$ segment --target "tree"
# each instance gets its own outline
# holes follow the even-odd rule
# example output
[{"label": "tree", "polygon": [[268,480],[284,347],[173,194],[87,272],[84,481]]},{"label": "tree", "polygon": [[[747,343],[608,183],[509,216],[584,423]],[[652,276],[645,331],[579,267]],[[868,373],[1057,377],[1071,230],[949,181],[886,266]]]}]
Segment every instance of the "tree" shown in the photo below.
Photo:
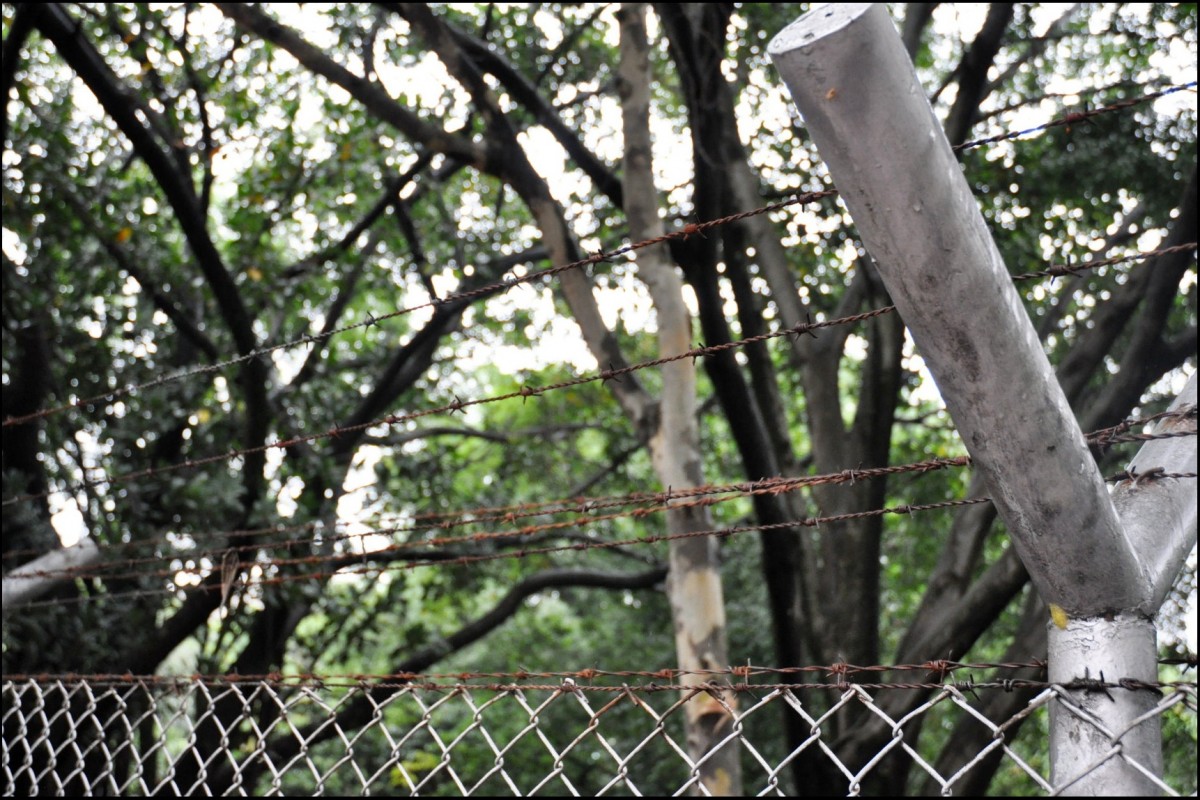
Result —
[{"label": "tree", "polygon": [[[58,546],[51,520],[67,491],[91,536],[121,558],[160,558],[58,589],[50,602],[5,620],[6,671],[155,672],[183,642],[199,642],[199,670],[263,674],[299,662],[325,669],[366,661],[378,672],[423,671],[516,619],[528,598],[559,590],[574,599],[570,613],[635,633],[662,620],[597,593],[652,589],[668,578],[677,627],[699,603],[711,608],[712,642],[677,635],[678,665],[725,667],[749,654],[780,665],[909,663],[983,652],[1022,661],[1044,649],[1044,612],[986,504],[911,521],[874,515],[806,527],[795,521],[987,493],[980,480],[948,468],[914,482],[853,472],[961,451],[893,312],[852,325],[810,327],[888,305],[886,292],[833,197],[708,227],[705,223],[828,186],[802,128],[780,113],[783,91],[765,61],[765,43],[800,7],[654,4],[646,70],[639,65],[638,6],[612,12],[587,6],[339,6],[317,14],[232,5],[171,7],[23,5],[5,6],[5,223],[4,434],[6,569]],[[1167,111],[1149,103],[1001,144],[964,150],[962,163],[1011,266],[1078,260],[1195,241],[1195,107]],[[1009,128],[1021,112],[1054,114],[1142,95],[1161,74],[1159,52],[1196,50],[1193,6],[1067,10],[996,3],[965,43],[945,33],[946,7],[913,3],[896,13],[953,145]],[[1195,356],[1194,250],[1027,285],[1024,296],[1085,432],[1163,407],[1170,377]],[[445,520],[418,516],[585,494],[800,475],[808,471],[849,478],[801,492],[753,494],[747,507],[719,505],[483,539],[452,540]],[[612,534],[680,533],[734,524],[745,514],[759,526],[761,584],[727,563],[725,597],[771,632],[769,639],[730,627],[725,653],[715,539],[674,540],[669,549],[484,561],[440,570],[409,567]],[[891,734],[849,710],[834,719],[830,741],[846,763],[864,763]],[[367,494],[394,549],[364,550],[339,521],[339,503]],[[614,324],[600,298],[637,277],[646,282],[656,322]],[[626,370],[641,361],[788,329],[798,332],[695,358],[699,417],[691,409],[691,357],[655,370]],[[829,761],[808,753],[794,762],[797,790],[824,793],[844,787]],[[727,710],[715,702],[692,716],[693,750],[710,748]],[[218,706],[196,748],[196,772],[240,708]],[[628,261],[593,254],[657,235],[662,218],[678,235]],[[568,328],[579,329],[588,356],[529,347]],[[909,762],[894,758],[871,773],[882,787],[908,780]],[[199,587],[167,593],[186,558],[205,568]],[[946,765],[979,751],[965,731],[941,750]],[[1008,715],[1028,698],[1018,692],[990,700],[992,719]],[[331,581],[338,568],[382,570],[378,580]],[[366,493],[345,488],[367,462],[379,481]],[[881,700],[893,716],[921,701],[913,693]],[[563,151],[563,178],[549,180],[544,152]],[[784,753],[809,735],[791,713]],[[704,576],[697,596],[682,594],[686,569]],[[971,772],[971,789],[986,787],[995,764]],[[582,262],[535,284],[530,271]],[[571,660],[566,650],[545,654],[547,668]],[[524,523],[492,514],[490,531]],[[584,373],[606,378],[551,391]],[[689,293],[699,330],[679,310]],[[305,347],[265,349],[308,336]]]}]

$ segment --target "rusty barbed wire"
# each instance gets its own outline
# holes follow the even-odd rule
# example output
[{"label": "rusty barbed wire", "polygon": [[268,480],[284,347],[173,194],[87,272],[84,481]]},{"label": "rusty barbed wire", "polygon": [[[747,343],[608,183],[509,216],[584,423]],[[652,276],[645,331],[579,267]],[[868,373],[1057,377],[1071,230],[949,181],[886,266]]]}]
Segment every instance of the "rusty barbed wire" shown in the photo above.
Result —
[{"label": "rusty barbed wire", "polygon": [[[784,336],[797,336],[828,327],[859,322],[895,311],[895,306],[888,306],[863,313],[830,320],[800,323],[786,328],[716,345],[696,347],[678,354],[615,368],[611,367],[593,374],[539,386],[524,385],[521,389],[482,398],[463,400],[456,396],[453,402],[438,407],[402,414],[392,414],[366,422],[345,426],[335,426],[326,431],[298,436],[248,448],[233,449],[221,454],[183,461],[173,464],[125,473],[98,479],[85,479],[76,485],[85,488],[93,488],[190,469],[278,449],[282,450],[320,440],[357,432],[381,425],[390,426],[440,413],[464,413],[466,409],[474,406],[520,398],[527,401],[531,397],[538,397],[547,392],[571,388],[598,381],[606,383],[637,371],[689,358],[693,359]],[[55,494],[57,490],[21,495],[4,500],[0,506],[7,506],[20,502],[39,499]]]},{"label": "rusty barbed wire", "polygon": [[1106,448],[1112,444],[1120,443],[1141,442],[1174,438],[1179,438],[1198,435],[1194,428],[1193,430],[1173,431],[1156,433],[1128,434],[1110,437],[1101,442],[1096,443],[1102,449]]},{"label": "rusty barbed wire", "polygon": [[[455,681],[449,688],[472,689],[481,687],[467,681],[531,681],[535,680],[586,681],[644,679],[676,682],[690,678],[738,678],[744,681],[753,678],[777,679],[814,674],[837,677],[842,684],[854,676],[890,673],[920,672],[937,677],[937,682],[873,684],[882,687],[914,687],[933,688],[957,685],[946,680],[957,672],[1046,670],[1048,661],[1036,657],[1027,661],[962,661],[940,658],[925,661],[893,664],[859,665],[843,662],[821,665],[771,667],[753,664],[693,670],[670,667],[655,669],[608,669],[593,667],[571,670],[467,671],[322,674],[273,672],[257,674],[232,673],[171,675],[135,675],[131,673],[22,673],[5,675],[7,681],[36,683],[79,682],[118,686],[134,684],[172,688],[182,685],[236,686],[240,684],[261,683],[286,687],[348,688],[413,685],[443,685],[448,681]],[[1175,686],[1195,686],[1194,682],[1175,681],[1151,683],[1124,678],[1109,682],[1086,676],[1060,686],[1124,688]],[[1195,659],[1163,658],[1156,662],[1161,666],[1195,666]],[[992,682],[1001,689],[1010,683],[993,677]],[[510,683],[511,688],[534,688],[524,683]],[[691,689],[698,684],[684,684]],[[865,688],[868,684],[855,683]]]},{"label": "rusty barbed wire", "polygon": [[556,683],[495,682],[485,683],[441,682],[406,678],[400,675],[375,681],[334,676],[311,676],[306,682],[272,681],[263,676],[213,676],[211,681],[202,676],[162,679],[157,676],[124,676],[26,675],[4,676],[8,683],[96,685],[112,688],[137,687],[143,689],[161,688],[175,692],[196,685],[227,689],[245,686],[265,685],[275,688],[306,689],[343,689],[367,691],[390,689],[455,694],[465,692],[520,692],[652,694],[662,692],[682,692],[685,696],[681,702],[701,694],[744,693],[794,690],[918,690],[923,691],[952,689],[968,693],[983,690],[1013,691],[1023,689],[1041,690],[1051,688],[1090,692],[1107,692],[1112,689],[1160,693],[1164,690],[1196,689],[1197,683],[1186,681],[1148,681],[1132,678],[1101,680],[1084,677],[1058,683],[1027,678],[976,680],[972,677],[962,680],[935,682],[863,682],[846,680],[846,675],[831,673],[837,680],[822,682],[778,682],[756,683],[713,680],[681,683],[608,684],[580,683],[573,677],[565,677]]},{"label": "rusty barbed wire", "polygon": [[1045,670],[1047,663],[1044,659],[1034,659],[1024,662],[962,662],[938,659],[920,663],[863,666],[843,663],[789,667],[772,667],[752,665],[693,670],[670,667],[653,670],[612,670],[597,668],[542,671],[537,670],[367,673],[330,674],[273,672],[258,674],[221,673],[211,674],[193,673],[185,675],[136,675],[129,673],[30,673],[5,675],[5,680],[43,683],[55,681],[83,681],[118,684],[139,683],[147,685],[172,686],[182,683],[200,683],[211,685],[263,682],[279,685],[330,685],[330,681],[341,681],[346,687],[383,681],[402,682],[428,682],[484,680],[545,680],[562,679],[583,680],[644,678],[648,679],[675,680],[692,677],[780,677],[809,674],[873,674],[891,672],[928,672],[948,675],[959,670]]},{"label": "rusty barbed wire", "polygon": [[1197,406],[1188,404],[1173,410],[1167,410],[1144,417],[1138,418],[1129,417],[1116,424],[1093,432],[1090,437],[1099,442],[1109,440],[1117,436],[1124,434],[1135,426],[1147,424],[1165,419],[1197,419]]},{"label": "rusty barbed wire", "polygon": [[[517,512],[520,517],[531,516],[541,513],[555,513],[551,506],[603,501],[620,498],[651,498],[655,493],[633,493],[625,495],[613,495],[588,498],[583,496],[570,498],[496,505],[449,511],[435,511],[395,514],[396,519],[402,517],[412,520],[411,530],[442,527],[441,521],[454,526],[472,524],[485,519],[465,519],[467,515],[494,514],[493,519],[501,519],[510,512]],[[166,534],[194,540],[213,537],[240,538],[276,533],[285,533],[311,530],[322,536],[327,532],[336,533],[337,527],[348,524],[339,520],[329,523],[319,520],[287,525],[276,524],[245,528],[208,531],[170,531]],[[19,555],[35,557],[45,554],[45,549],[21,548],[4,552],[5,560]],[[108,548],[116,550],[135,549],[147,546],[147,541],[131,541],[109,544]],[[339,499],[376,488],[376,484],[366,484],[342,493]],[[261,545],[265,547],[271,546],[269,542]],[[418,524],[428,519],[428,524]],[[456,517],[465,517],[456,522]],[[190,554],[198,551],[185,551]],[[547,509],[540,512],[535,509]]]},{"label": "rusty barbed wire", "polygon": [[[365,553],[329,553],[290,558],[255,559],[244,564],[241,569],[315,564],[336,560],[380,557],[415,549],[471,544],[500,539],[531,537],[543,533],[625,518],[642,518],[656,513],[695,507],[709,507],[718,503],[765,494],[780,494],[813,486],[846,483],[905,473],[926,473],[948,468],[970,466],[969,456],[938,458],[887,467],[852,469],[812,476],[776,477],[756,481],[709,485],[654,493],[638,493],[634,496],[581,500],[574,508],[532,513],[525,516],[567,513],[587,514],[598,509],[623,505],[650,504],[631,510],[525,526],[517,529],[497,532],[479,532],[454,536],[432,537],[396,543]],[[229,553],[251,553],[269,548],[311,545],[312,539],[291,539],[282,541],[236,545],[205,551],[186,551],[166,555],[127,559],[115,559],[95,564],[51,570],[21,570],[20,578],[101,578],[109,580],[177,575],[182,572],[200,575],[209,570],[199,566],[111,574],[106,570],[182,560],[191,561],[211,557],[218,560]],[[322,538],[322,544],[422,530],[462,528],[463,523],[445,521],[437,524],[394,527]],[[511,512],[465,523],[472,525],[496,521],[511,523],[523,517]]]},{"label": "rusty barbed wire", "polygon": [[1194,655],[1186,658],[1175,657],[1158,659],[1158,664],[1163,665],[1182,666],[1186,669],[1191,668],[1196,668],[1199,663],[1197,657]]},{"label": "rusty barbed wire", "polygon": [[1050,92],[1001,107],[979,114],[979,120],[986,120],[1046,101],[1062,100],[1073,97],[1085,98],[1108,92],[1133,89],[1154,90],[1158,87],[1180,91],[1189,87],[1180,85],[1164,77],[1157,80],[1138,81],[1130,79],[1122,79],[1105,85],[1088,87],[1075,92]]},{"label": "rusty barbed wire", "polygon": [[675,239],[684,239],[722,225],[796,205],[814,202],[837,194],[837,190],[822,190],[797,195],[789,199],[705,222],[690,224],[655,237],[622,246],[610,251],[591,254],[582,259],[517,276],[510,276],[474,289],[448,295],[377,316],[369,315],[367,319],[318,334],[314,334],[286,342],[255,349],[241,356],[137,384],[133,384],[98,395],[30,413],[4,419],[0,426],[5,427],[24,424],[72,409],[108,402],[128,395],[202,375],[215,373],[280,350],[317,343],[343,333],[362,328],[366,329],[385,321],[421,310],[474,299],[559,274],[566,271],[609,261],[632,252]]},{"label": "rusty barbed wire", "polygon": [[[906,515],[933,510],[953,508],[991,502],[989,496],[916,505],[906,505],[772,523],[758,523],[705,530],[649,535],[618,540],[595,540],[563,545],[521,548],[513,551],[440,557],[377,565],[358,563],[371,559],[372,553],[355,554],[341,560],[353,560],[355,564],[329,569],[291,575],[265,576],[243,581],[242,588],[278,585],[300,581],[323,580],[338,575],[379,575],[390,572],[407,571],[431,566],[446,567],[577,551],[620,548],[708,536],[723,538],[747,532],[781,530],[790,528],[811,527],[891,514]],[[22,605],[23,610],[34,607],[59,606],[108,599],[169,594],[179,591],[220,591],[220,585],[206,586],[202,584],[190,587],[166,587],[155,589],[120,591],[31,601]],[[186,574],[187,569],[165,571],[171,575]],[[255,565],[249,562],[241,571],[250,572]],[[133,577],[147,577],[149,573],[137,572]],[[319,560],[327,562],[333,559],[326,555]],[[646,510],[643,516],[653,512]]]},{"label": "rusty barbed wire", "polygon": [[[378,316],[368,314],[368,319],[323,332],[252,350],[243,355],[212,364],[176,373],[34,412],[5,418],[0,426],[20,425],[73,409],[96,405],[171,383],[218,372],[280,350],[315,344],[349,331],[369,328],[381,322],[427,308],[434,308],[499,292],[572,269],[603,262],[671,239],[687,237],[718,226],[799,204],[804,204],[837,195],[839,190],[831,189],[806,193],[786,200],[713,220],[687,225],[666,234],[623,246],[611,251],[592,254],[582,259],[519,276],[511,276],[474,289],[437,298]],[[1041,125],[969,142],[952,147],[958,152],[1025,136],[1109,113],[1121,111],[1164,96],[1196,87],[1196,82],[1190,82],[1081,112],[1073,112]]]},{"label": "rusty barbed wire", "polygon": [[[586,513],[600,508],[646,503],[662,506],[523,528],[513,531],[431,538],[395,544],[369,553],[373,556],[411,549],[534,535],[556,529],[702,504],[698,502],[684,503],[685,498],[729,492],[730,497],[702,503],[706,505],[760,493],[778,493],[816,485],[847,482],[907,472],[926,472],[951,466],[970,466],[969,456],[952,459],[939,458],[882,468],[850,469],[818,476],[775,477],[758,481],[708,485],[678,490],[549,501],[430,514],[434,522],[322,537],[322,544],[429,529],[448,529],[497,521],[512,523],[521,518],[564,513]],[[207,550],[190,550],[139,558],[110,560],[97,564],[53,570],[23,570],[21,577],[97,578],[115,579],[177,575],[182,572],[202,576],[209,569],[201,565],[175,567],[161,571],[112,574],[107,570],[174,561],[188,562],[224,557],[231,553],[254,552],[266,549],[313,544],[311,538],[266,541]],[[1195,418],[1195,407],[1188,406],[1138,419],[1131,418],[1086,436],[1090,440],[1114,441],[1114,433],[1164,418]],[[366,554],[331,553],[294,559],[253,559],[244,568],[262,568],[354,558],[367,558]],[[322,527],[322,523],[315,523],[241,531],[218,531],[211,534],[233,537],[252,533],[290,531]],[[1168,474],[1151,472],[1132,476],[1138,480],[1196,477],[1191,473]],[[122,549],[146,545],[140,541],[114,545]],[[1112,481],[1130,478],[1128,471],[1106,479]],[[521,515],[507,509],[530,508]],[[473,514],[480,514],[472,520],[465,517]],[[507,513],[486,513],[499,510]]]},{"label": "rusty barbed wire", "polygon": [[1141,260],[1168,255],[1176,253],[1197,250],[1198,246],[1197,242],[1191,242],[1146,252],[1098,260],[1093,260],[1072,264],[1053,264],[1044,270],[1025,273],[1013,276],[1012,280],[1021,281],[1044,277],[1058,277],[1073,274],[1084,271],[1136,260]]},{"label": "rusty barbed wire", "polygon": [[1157,467],[1139,473],[1133,468],[1115,474],[1106,478],[1106,482],[1121,482],[1128,481],[1136,485],[1146,482],[1151,482],[1159,480],[1178,479],[1197,479],[1197,473],[1166,473],[1162,467]]},{"label": "rusty barbed wire", "polygon": [[[776,494],[818,485],[846,483],[897,474],[971,466],[969,455],[952,458],[938,458],[884,467],[850,469],[814,476],[773,477],[756,481],[706,485],[684,489],[548,501],[532,504],[541,508],[492,514],[515,506],[487,507],[435,514],[437,521],[321,537],[323,544],[426,530],[449,529],[498,522],[515,523],[518,519],[564,513],[587,514],[598,509],[649,503],[641,508],[621,512],[527,526],[513,530],[428,538],[397,543],[365,553],[329,553],[292,558],[273,558],[249,560],[242,569],[276,567],[383,556],[407,550],[530,536],[627,517],[640,518],[656,512],[718,503],[759,494]],[[169,569],[111,574],[107,570],[176,561],[218,560],[230,553],[253,553],[267,549],[311,545],[313,538],[295,538],[221,547],[210,550],[191,550],[138,558],[114,559],[96,564],[52,570],[23,570],[20,577],[99,578],[110,580],[192,574],[203,577],[210,569],[202,565],[173,567]],[[1128,434],[1123,438],[1114,433],[1162,419],[1186,419],[1195,417],[1194,405],[1127,420],[1084,436],[1089,442],[1143,441],[1147,438],[1162,438],[1164,434]],[[1136,482],[1159,479],[1196,477],[1191,473],[1166,473],[1150,471],[1132,477]],[[318,522],[259,531],[299,530],[320,524]],[[210,535],[243,536],[247,531],[217,531]],[[1131,479],[1127,470],[1105,480]],[[1171,436],[1194,435],[1194,431],[1171,432]],[[146,543],[123,543],[120,547],[137,547]],[[465,517],[484,511],[471,520]],[[719,494],[729,494],[723,498],[710,497]]]},{"label": "rusty barbed wire", "polygon": [[[695,359],[785,336],[800,336],[824,328],[859,322],[896,311],[893,304],[858,314],[817,322],[808,321],[785,328],[715,345],[696,347],[682,353],[600,371],[594,374],[540,386],[524,386],[518,390],[482,398],[463,400],[456,396],[453,402],[437,407],[398,415],[394,414],[350,426],[335,426],[324,432],[303,435],[249,448],[235,449],[224,453],[92,480],[86,479],[77,483],[80,488],[92,488],[184,470],[278,449],[284,449],[363,430],[379,425],[391,426],[436,414],[463,412],[469,407],[521,397],[524,401],[548,392],[574,387],[598,381],[605,383],[636,371],[659,366],[687,358]],[[1065,269],[1073,272],[1105,266],[1122,261],[1142,260],[1187,249],[1196,249],[1196,242],[1162,249],[1070,265],[1054,265],[1044,273],[1059,274]],[[0,506],[9,506],[20,502],[41,499],[63,490],[51,490],[20,495],[0,501]],[[1013,278],[1019,280],[1040,277],[1043,273],[1029,273]]]},{"label": "rusty barbed wire", "polygon": [[959,670],[997,670],[1046,669],[1046,663],[1041,657],[1023,662],[967,662],[936,660],[922,663],[878,664],[868,666],[846,663],[820,664],[802,667],[779,667],[745,666],[708,669],[681,669],[674,667],[655,669],[606,669],[594,668],[555,670],[516,669],[509,672],[445,672],[356,673],[332,675],[309,673],[282,673],[244,674],[232,673],[172,675],[135,675],[131,673],[29,673],[4,675],[6,680],[36,682],[40,684],[57,681],[73,682],[86,681],[100,685],[118,685],[137,684],[168,687],[196,684],[221,686],[262,682],[276,686],[335,686],[354,687],[366,684],[440,684],[448,680],[464,686],[471,680],[503,681],[552,680],[576,680],[580,681],[641,679],[677,681],[689,678],[786,678],[791,675],[821,674],[828,675],[846,675],[918,672],[950,675]]},{"label": "rusty barbed wire", "polygon": [[1064,116],[1040,125],[1021,130],[978,139],[956,146],[953,150],[958,151],[975,148],[1018,138],[1057,127],[1069,126],[1104,114],[1125,110],[1156,99],[1179,92],[1196,88],[1198,82],[1193,82],[1172,86],[1134,98],[1118,101],[1098,108],[1069,113]]},{"label": "rusty barbed wire", "polygon": [[[276,447],[283,448],[329,436],[335,436],[377,423],[392,423],[442,411],[460,411],[467,406],[522,396],[524,400],[558,388],[566,388],[590,381],[615,379],[634,370],[663,364],[686,357],[695,358],[784,335],[805,333],[820,327],[857,321],[892,311],[894,307],[887,307],[851,317],[818,323],[807,323],[787,329],[710,347],[695,348],[684,354],[616,369],[605,370],[594,376],[536,388],[524,387],[520,390],[496,397],[470,401],[461,401],[456,398],[455,402],[442,407],[399,417],[395,415],[359,427],[335,428],[324,433],[275,442],[260,447],[234,451],[218,456],[195,460],[186,460],[180,464],[156,469],[139,471],[98,481],[84,481],[87,486],[110,484],[120,479],[125,480],[142,477],[149,477],[161,473],[244,456],[252,453],[265,451]],[[1039,277],[1063,275],[1118,263],[1196,248],[1195,242],[1161,250],[1070,265],[1053,265],[1047,270],[1015,276],[1014,281]],[[608,255],[614,255],[678,236],[686,236],[702,232],[708,228],[801,202],[799,198],[695,225],[686,226],[678,231],[618,250]],[[457,297],[467,297],[473,294],[481,294],[501,285],[516,285],[538,277],[562,271],[571,267],[603,260],[602,254],[597,254],[586,259],[546,270],[517,279],[509,279],[490,286],[477,289]],[[1149,439],[1191,435],[1195,433],[1186,431],[1160,434],[1110,435],[1104,438],[1101,447],[1124,441],[1145,441]],[[305,539],[240,546],[236,549],[246,550],[285,546],[292,544],[306,544],[310,541]],[[327,560],[328,556],[301,559],[256,561],[253,566],[266,566],[312,562],[318,559]],[[186,551],[139,561],[163,561],[184,558],[200,558],[206,554]],[[405,543],[409,546],[433,546],[454,541],[453,537],[421,542]],[[274,526],[265,532],[285,530],[289,527],[299,530],[316,527],[320,523],[307,523],[302,526]],[[529,533],[523,529],[519,531],[491,534],[497,537],[509,537]],[[323,537],[325,540],[369,536],[377,532],[362,534],[353,534],[346,536]],[[35,499],[38,495],[28,495],[4,501],[5,505],[25,499]],[[439,305],[457,298],[449,297],[425,305]],[[1160,477],[1192,477],[1189,473],[1174,475]],[[270,350],[249,354],[245,360]],[[1128,107],[1129,103],[1125,101],[1114,108]],[[396,528],[382,533],[398,532],[404,529]],[[598,520],[627,515],[609,515]],[[827,196],[836,192],[812,193]],[[379,318],[365,324],[369,325],[383,318]],[[446,527],[432,524],[426,527]],[[1103,113],[1103,109],[1097,111],[1093,113]],[[307,337],[305,341],[310,341],[313,337]],[[10,420],[6,420],[5,425],[10,424]],[[179,571],[172,570],[171,575]],[[40,496],[52,494],[47,492]],[[1015,132],[1020,135],[1026,132]],[[478,524],[477,520],[470,524]]]}]

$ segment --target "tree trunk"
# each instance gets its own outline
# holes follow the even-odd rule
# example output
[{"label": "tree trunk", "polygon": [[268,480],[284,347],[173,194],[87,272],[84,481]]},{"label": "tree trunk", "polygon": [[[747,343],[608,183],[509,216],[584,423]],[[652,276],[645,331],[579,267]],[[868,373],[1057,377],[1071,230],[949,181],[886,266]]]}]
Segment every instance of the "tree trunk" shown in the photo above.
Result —
[{"label": "tree trunk", "polygon": [[[649,93],[650,73],[644,4],[624,4],[620,10],[621,40],[618,87],[622,103],[624,142],[624,196],[631,237],[639,241],[663,234],[653,179],[649,122]],[[690,672],[728,667],[724,602],[718,562],[717,542],[707,536],[670,542],[669,597],[673,615],[677,656],[680,669]],[[703,480],[696,415],[695,365],[685,358],[663,366],[663,383],[659,423],[649,442],[655,472],[667,490],[701,485]],[[698,777],[709,794],[741,794],[739,754],[735,741],[712,753],[732,731],[737,698],[730,692],[721,697],[709,692],[694,695],[685,707],[689,756],[695,761],[705,758]],[[683,283],[663,244],[638,251],[638,275],[648,287],[657,316],[659,356],[671,356],[691,349],[691,320],[683,299]],[[667,512],[668,532],[679,533],[711,529],[711,517],[703,505]],[[682,683],[696,685],[708,682],[705,675],[683,675]]]}]

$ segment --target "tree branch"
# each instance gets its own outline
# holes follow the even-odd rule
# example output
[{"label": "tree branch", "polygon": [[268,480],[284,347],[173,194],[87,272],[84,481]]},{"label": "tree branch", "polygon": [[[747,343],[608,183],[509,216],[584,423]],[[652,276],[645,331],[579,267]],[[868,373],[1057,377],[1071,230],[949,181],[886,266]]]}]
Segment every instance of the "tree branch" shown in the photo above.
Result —
[{"label": "tree branch", "polygon": [[[554,200],[544,179],[536,172],[516,138],[516,132],[499,107],[496,99],[476,65],[461,49],[449,29],[423,3],[390,4],[417,29],[451,74],[467,89],[489,128],[489,152],[493,156],[485,166],[486,171],[506,181],[526,204],[535,219],[553,263],[564,264],[578,260],[580,256],[561,209]],[[569,270],[559,274],[558,283],[590,351],[600,365],[619,370],[627,364],[616,338],[605,324],[588,279],[578,270]],[[641,435],[648,437],[656,426],[657,405],[631,373],[609,383],[610,389]]]},{"label": "tree branch", "polygon": [[211,288],[240,352],[244,354],[255,349],[256,343],[248,313],[235,284],[206,229],[206,223],[188,178],[178,172],[170,156],[160,148],[154,136],[138,118],[135,111],[137,106],[136,95],[124,86],[83,34],[79,26],[58,3],[32,5],[36,25],[55,45],[59,53],[99,100],[106,112],[130,141],[139,157],[147,164],[175,213],[190,247]]},{"label": "tree branch", "polygon": [[134,278],[150,298],[153,305],[167,316],[175,325],[180,334],[206,355],[212,363],[220,360],[221,354],[216,345],[187,314],[150,279],[146,272],[129,258],[125,250],[115,242],[115,234],[94,218],[86,204],[67,186],[59,186],[60,190],[67,203],[76,213],[87,230],[94,232],[100,245],[118,267]]},{"label": "tree branch", "polygon": [[537,122],[551,132],[577,166],[592,180],[596,187],[618,208],[623,206],[623,193],[620,178],[591,152],[573,130],[567,127],[554,107],[547,102],[538,90],[536,85],[528,80],[502,55],[485,43],[451,26],[447,25],[464,52],[484,71],[494,76],[508,91],[511,97],[527,109]]},{"label": "tree branch", "polygon": [[[1114,291],[1109,299],[1099,304],[1093,315],[1094,324],[1076,343],[1061,361],[1057,371],[1066,396],[1075,404],[1082,398],[1093,376],[1112,352],[1114,346],[1128,324],[1134,323],[1134,334],[1123,358],[1129,369],[1118,375],[1118,383],[1142,380],[1133,375],[1143,367],[1152,369],[1151,365],[1138,359],[1148,359],[1155,347],[1162,322],[1178,293],[1179,280],[1194,261],[1194,254],[1185,252],[1161,256],[1134,269],[1125,284]],[[1195,241],[1198,235],[1197,214],[1197,171],[1194,167],[1179,204],[1179,214],[1168,233],[1164,247]],[[1102,427],[1104,421],[1085,417],[1080,421],[1086,430]],[[1104,391],[1111,393],[1128,390],[1110,385]],[[1139,307],[1143,308],[1135,315],[1133,310]]]},{"label": "tree branch", "polygon": [[905,14],[902,33],[902,39],[906,50],[914,62],[920,46],[922,35],[930,20],[933,12],[938,4],[929,2],[919,3],[910,2],[906,4]]},{"label": "tree branch", "polygon": [[242,4],[218,3],[217,8],[239,26],[284,49],[310,71],[343,88],[363,104],[373,115],[390,124],[412,139],[425,145],[433,151],[455,157],[481,168],[489,162],[486,148],[424,121],[395,102],[383,88],[337,64],[321,50],[307,42],[294,31],[273,20],[258,8]]},{"label": "tree branch", "polygon": [[[188,244],[210,288],[239,352],[245,356],[258,346],[251,317],[231,276],[212,240],[189,177],[178,172],[170,155],[160,148],[153,134],[137,117],[137,96],[126,88],[83,34],[79,25],[58,3],[32,5],[36,25],[97,98],[107,113],[131,142],[136,153],[145,162],[175,213]],[[266,365],[259,359],[250,359],[241,369],[241,382],[246,408],[245,442],[256,445],[265,439],[269,420]],[[241,501],[247,517],[263,488],[264,453],[248,455],[242,474],[244,493]]]},{"label": "tree branch", "polygon": [[33,21],[29,3],[16,3],[8,37],[4,39],[2,59],[0,65],[0,96],[5,106],[0,111],[0,143],[8,141],[8,105],[11,91],[15,83],[17,70],[20,64],[21,51],[30,34],[34,29]]},{"label": "tree branch", "polygon": [[1075,15],[1083,8],[1084,4],[1077,3],[1067,8],[1050,26],[1042,36],[1029,40],[1020,56],[1015,59],[997,78],[989,83],[984,94],[985,97],[1005,85],[1019,70],[1023,66],[1042,54],[1050,43],[1059,40],[1064,36],[1066,26]]},{"label": "tree branch", "polygon": [[965,141],[978,113],[979,107],[988,94],[987,74],[993,64],[1002,42],[1005,31],[1013,16],[1014,6],[1009,3],[992,3],[983,27],[968,49],[956,71],[958,78],[958,93],[945,125],[946,135],[951,145],[958,145]]}]

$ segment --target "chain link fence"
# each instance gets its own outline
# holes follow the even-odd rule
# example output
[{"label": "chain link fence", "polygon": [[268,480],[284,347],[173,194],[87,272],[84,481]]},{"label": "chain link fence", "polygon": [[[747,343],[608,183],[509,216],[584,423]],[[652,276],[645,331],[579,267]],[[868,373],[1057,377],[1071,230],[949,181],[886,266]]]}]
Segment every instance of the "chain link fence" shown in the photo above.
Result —
[{"label": "chain link fence", "polygon": [[[1090,770],[1111,759],[1130,759],[1120,744],[1125,731],[1108,730],[1071,696],[1080,689],[1023,680],[929,684],[739,684],[728,681],[689,686],[647,683],[604,686],[565,677],[556,683],[458,684],[256,680],[158,679],[86,680],[44,677],[5,681],[3,689],[3,778],[5,795],[489,795],[643,795],[708,794],[698,777],[703,760],[690,757],[682,729],[685,703],[715,700],[730,715],[719,747],[740,750],[745,795],[796,794],[797,763],[823,763],[845,794],[974,793],[981,773],[991,793],[1052,795],[1080,776],[1052,785],[1046,750],[1047,714],[1051,707],[1089,722],[1112,746]],[[1159,695],[1150,717],[1162,717],[1166,770],[1153,780],[1165,795],[1196,792],[1196,685],[1180,682],[1135,688],[1089,681],[1087,692],[1152,691]],[[874,752],[853,751],[846,743],[873,725],[883,733]],[[991,698],[1017,698],[1019,710],[999,720],[986,715]],[[806,733],[803,743],[789,749],[783,731],[791,715]],[[911,699],[899,714],[888,711],[888,701],[901,692]],[[1133,765],[1150,776],[1148,765]]]}]

